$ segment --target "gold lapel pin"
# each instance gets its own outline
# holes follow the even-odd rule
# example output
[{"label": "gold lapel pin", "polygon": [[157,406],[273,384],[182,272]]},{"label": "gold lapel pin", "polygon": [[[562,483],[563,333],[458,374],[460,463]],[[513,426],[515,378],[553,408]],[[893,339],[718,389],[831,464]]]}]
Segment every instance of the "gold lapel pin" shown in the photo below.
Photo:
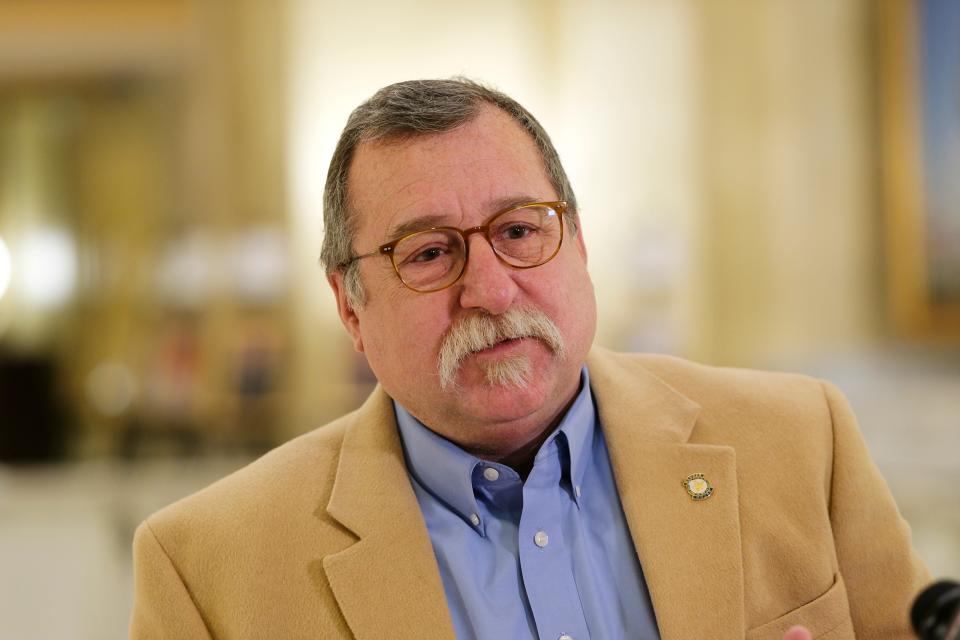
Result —
[{"label": "gold lapel pin", "polygon": [[714,489],[701,473],[696,473],[689,476],[683,480],[682,484],[691,498],[696,501],[704,500],[710,497],[713,493]]}]

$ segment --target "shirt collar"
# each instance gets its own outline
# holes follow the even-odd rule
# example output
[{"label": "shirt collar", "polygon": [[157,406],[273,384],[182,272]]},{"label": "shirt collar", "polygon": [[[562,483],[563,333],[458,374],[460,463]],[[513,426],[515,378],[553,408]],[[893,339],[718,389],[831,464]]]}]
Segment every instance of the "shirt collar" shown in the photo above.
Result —
[{"label": "shirt collar", "polygon": [[478,513],[472,480],[473,470],[482,461],[427,428],[398,403],[394,401],[395,412],[410,475],[423,487],[466,520],[471,522],[471,516]]},{"label": "shirt collar", "polygon": [[579,507],[581,503],[580,489],[586,470],[592,459],[591,450],[597,420],[588,371],[584,365],[581,372],[581,388],[576,398],[559,425],[558,431],[563,433],[566,438],[569,454],[569,466],[570,480],[573,486],[575,500]]},{"label": "shirt collar", "polygon": [[[394,400],[394,407],[410,475],[433,495],[459,514],[463,519],[473,524],[472,517],[479,512],[474,491],[474,468],[488,464],[430,430]],[[579,488],[591,457],[589,449],[592,442],[596,416],[587,369],[583,366],[579,392],[557,429],[541,447],[541,451],[555,438],[563,434],[570,456],[560,456],[571,481],[574,500],[580,505]]]}]

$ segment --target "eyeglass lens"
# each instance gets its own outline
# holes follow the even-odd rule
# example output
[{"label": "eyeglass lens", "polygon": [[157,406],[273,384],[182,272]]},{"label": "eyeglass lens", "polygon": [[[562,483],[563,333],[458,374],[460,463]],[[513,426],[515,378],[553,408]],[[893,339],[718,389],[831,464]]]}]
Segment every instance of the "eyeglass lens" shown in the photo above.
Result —
[{"label": "eyeglass lens", "polygon": [[[539,205],[506,211],[489,222],[487,234],[491,245],[501,260],[513,266],[527,268],[540,265],[552,258],[558,249],[562,236],[560,216],[552,207]],[[397,243],[393,251],[393,259],[397,272],[408,287],[421,291],[437,290],[450,284],[459,277],[465,267],[466,249],[463,235],[454,229],[435,229],[412,234]]]}]

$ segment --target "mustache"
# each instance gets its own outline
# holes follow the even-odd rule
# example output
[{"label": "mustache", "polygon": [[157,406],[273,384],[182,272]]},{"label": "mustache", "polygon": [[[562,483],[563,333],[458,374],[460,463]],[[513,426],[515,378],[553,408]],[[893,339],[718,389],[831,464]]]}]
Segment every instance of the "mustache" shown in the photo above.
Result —
[{"label": "mustache", "polygon": [[534,307],[512,307],[502,314],[494,315],[480,312],[461,317],[449,329],[441,344],[438,362],[441,389],[452,388],[456,374],[465,358],[474,353],[511,339],[532,338],[541,340],[560,359],[565,358],[565,346],[562,335],[554,322],[542,311]]}]

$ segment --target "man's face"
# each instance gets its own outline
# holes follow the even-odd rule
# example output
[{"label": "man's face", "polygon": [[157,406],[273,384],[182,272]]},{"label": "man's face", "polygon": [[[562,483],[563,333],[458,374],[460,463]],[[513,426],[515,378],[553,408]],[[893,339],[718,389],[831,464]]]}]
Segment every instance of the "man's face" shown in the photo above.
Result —
[{"label": "man's face", "polygon": [[[532,442],[561,413],[578,389],[579,371],[594,337],[596,316],[593,286],[586,269],[586,256],[581,234],[574,234],[568,224],[561,249],[553,260],[535,268],[520,271],[500,262],[481,233],[469,236],[469,260],[462,278],[451,287],[432,293],[417,293],[403,286],[386,256],[361,260],[361,276],[367,290],[367,302],[362,309],[348,310],[339,274],[331,277],[342,319],[358,350],[363,352],[385,391],[431,429],[467,449],[493,457],[509,454]],[[349,191],[358,226],[354,250],[362,255],[395,238],[398,227],[450,226],[464,228],[483,225],[490,216],[516,203],[557,200],[533,141],[513,119],[495,107],[484,107],[475,119],[453,131],[391,142],[364,143],[356,150],[349,176]],[[438,358],[444,338],[454,324],[471,315],[498,316],[518,307],[540,310],[556,325],[566,348],[562,359],[542,339],[530,338],[509,341],[468,355],[456,370],[454,387],[442,389],[438,372]],[[533,369],[526,387],[490,383],[486,374],[492,363],[526,356]]]}]

